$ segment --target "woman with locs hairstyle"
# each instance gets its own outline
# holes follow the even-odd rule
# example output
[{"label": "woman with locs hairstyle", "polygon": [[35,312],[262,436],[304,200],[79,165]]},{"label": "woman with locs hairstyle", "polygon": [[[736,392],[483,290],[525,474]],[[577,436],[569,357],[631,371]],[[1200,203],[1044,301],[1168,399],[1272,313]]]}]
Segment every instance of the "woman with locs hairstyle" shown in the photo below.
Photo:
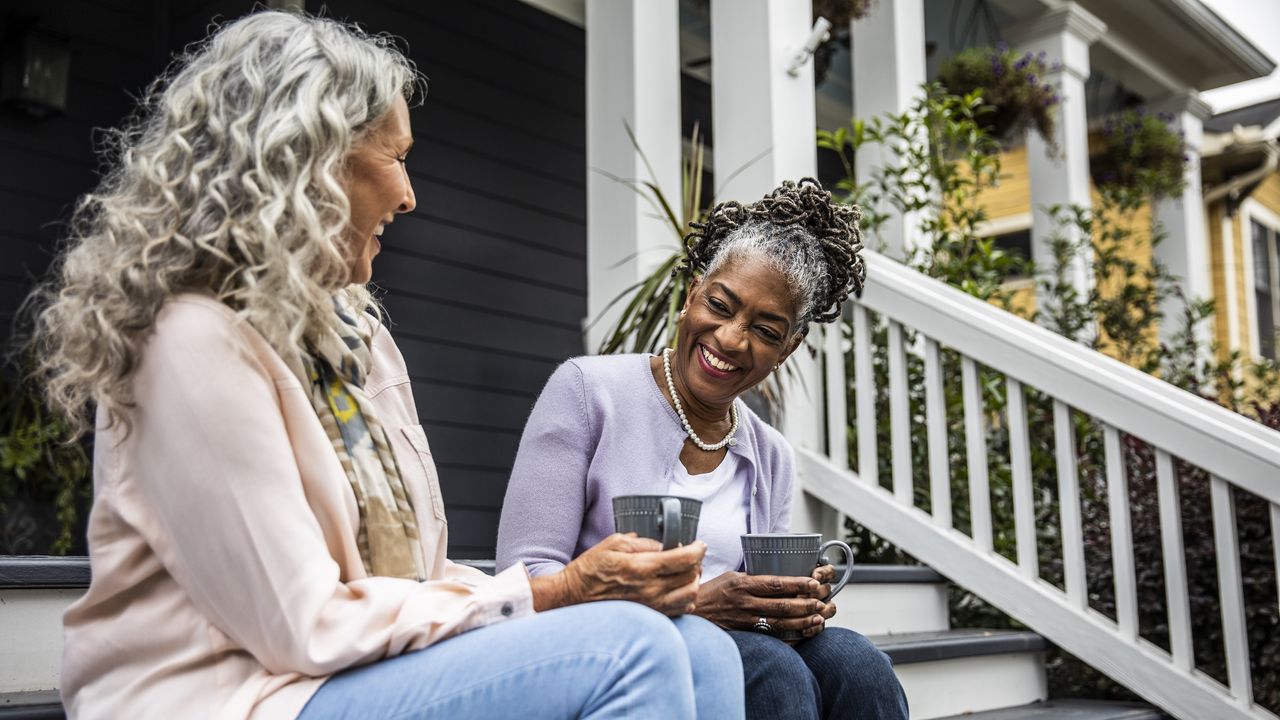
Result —
[{"label": "woman with locs hairstyle", "polygon": [[[745,575],[740,535],[789,532],[794,473],[793,451],[781,434],[757,417],[739,397],[774,373],[802,343],[811,322],[836,321],[850,292],[861,292],[865,277],[856,207],[837,205],[815,180],[787,181],[756,203],[720,203],[686,239],[691,286],[679,319],[674,346],[660,353],[576,358],[560,366],[548,381],[524,430],[503,509],[498,538],[498,567],[524,564],[534,576],[556,573],[613,530],[612,499],[624,495],[676,495],[702,501],[697,537],[708,546],[694,612],[721,627],[734,640],[744,668],[748,719],[850,718],[906,719],[908,703],[888,657],[851,629],[824,627],[836,609],[827,599],[836,573],[830,565],[817,568],[809,578]],[[791,643],[774,636],[779,631],[799,632],[803,639]]]},{"label": "woman with locs hairstyle", "polygon": [[385,228],[416,205],[405,160],[413,141],[407,103],[424,89],[415,67],[386,40],[337,21],[261,11],[221,28],[151,87],[136,116],[115,137],[109,172],[81,205],[54,280],[35,296],[37,348],[48,401],[81,433],[95,405],[94,502],[87,530],[93,581],[66,613],[61,695],[70,718],[463,718],[742,717],[741,666],[724,660],[733,643],[706,620],[685,613],[695,601],[702,543],[665,552],[653,541],[611,534],[558,572],[532,578],[521,565],[492,577],[444,559],[447,530],[433,458],[418,420],[405,364],[366,288]]}]

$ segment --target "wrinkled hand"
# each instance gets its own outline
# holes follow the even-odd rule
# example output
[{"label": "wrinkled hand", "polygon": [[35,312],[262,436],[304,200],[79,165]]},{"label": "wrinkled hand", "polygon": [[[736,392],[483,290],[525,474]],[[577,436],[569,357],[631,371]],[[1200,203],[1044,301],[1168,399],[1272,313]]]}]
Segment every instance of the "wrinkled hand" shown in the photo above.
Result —
[{"label": "wrinkled hand", "polygon": [[561,606],[603,600],[628,600],[640,603],[670,616],[693,612],[697,598],[701,563],[707,547],[700,541],[668,551],[662,551],[660,542],[630,534],[624,535],[615,533],[583,553],[557,574],[533,580],[535,610],[543,610]]},{"label": "wrinkled hand", "polygon": [[813,637],[822,631],[826,620],[835,614],[835,606],[817,599],[826,594],[823,584],[816,578],[749,575],[738,572],[728,572],[703,585],[698,592],[696,613],[726,629],[752,629],[759,618],[765,618],[776,631],[792,630],[800,632],[804,638]]}]

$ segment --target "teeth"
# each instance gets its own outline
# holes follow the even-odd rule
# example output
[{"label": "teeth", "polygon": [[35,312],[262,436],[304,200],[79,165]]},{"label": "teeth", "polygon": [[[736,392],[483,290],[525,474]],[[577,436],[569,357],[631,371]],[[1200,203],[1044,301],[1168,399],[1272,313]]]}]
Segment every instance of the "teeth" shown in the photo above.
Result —
[{"label": "teeth", "polygon": [[725,372],[729,372],[738,369],[737,366],[721,361],[704,348],[699,347],[704,358],[712,367]]},{"label": "teeth", "polygon": [[385,229],[385,225],[380,225],[375,229],[374,235],[380,237],[383,233]]}]

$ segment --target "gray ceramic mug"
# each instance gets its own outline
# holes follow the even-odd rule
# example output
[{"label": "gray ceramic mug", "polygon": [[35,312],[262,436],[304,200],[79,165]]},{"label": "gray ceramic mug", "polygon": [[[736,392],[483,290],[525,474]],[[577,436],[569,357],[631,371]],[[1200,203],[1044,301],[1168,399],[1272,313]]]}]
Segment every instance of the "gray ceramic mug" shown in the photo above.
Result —
[{"label": "gray ceramic mug", "polygon": [[[820,533],[760,533],[741,535],[746,573],[750,575],[773,575],[791,577],[810,577],[814,569],[820,565],[827,550],[833,547],[841,549],[845,553],[846,568],[844,574],[832,588],[828,597],[823,599],[828,602],[847,585],[853,570],[853,555],[849,545],[839,540],[831,540],[824,543]],[[786,640],[797,640],[802,637],[798,631],[774,632],[776,637]]]},{"label": "gray ceramic mug", "polygon": [[634,532],[639,536],[653,539],[662,543],[664,551],[692,543],[696,539],[702,501],[671,495],[627,495],[616,497],[612,500],[616,531],[620,533]]}]

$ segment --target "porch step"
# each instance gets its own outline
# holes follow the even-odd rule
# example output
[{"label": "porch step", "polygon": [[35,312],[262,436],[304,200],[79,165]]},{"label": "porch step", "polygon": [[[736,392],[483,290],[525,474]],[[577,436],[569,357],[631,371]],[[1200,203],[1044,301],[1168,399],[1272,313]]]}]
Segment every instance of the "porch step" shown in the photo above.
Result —
[{"label": "porch step", "polygon": [[[923,566],[889,565],[856,565],[849,583],[836,599],[837,613],[830,622],[831,626],[849,628],[867,636],[893,634],[939,632],[949,629],[948,587],[946,578],[930,568]],[[838,573],[843,573],[843,567],[837,567]]]},{"label": "porch step", "polygon": [[1114,702],[1076,699],[1072,700],[1053,700],[1026,705],[970,714],[955,715],[940,720],[1164,720],[1168,717],[1157,709],[1138,703]]},{"label": "porch step", "polygon": [[0,720],[63,720],[65,714],[61,704],[59,694],[55,689],[45,691],[0,693]]},{"label": "porch step", "polygon": [[869,636],[871,640],[893,660],[896,672],[907,696],[913,719],[925,720],[1027,705],[1044,701],[1048,696],[1043,657],[1049,644],[1037,634],[1025,631],[964,629],[933,632]]}]

